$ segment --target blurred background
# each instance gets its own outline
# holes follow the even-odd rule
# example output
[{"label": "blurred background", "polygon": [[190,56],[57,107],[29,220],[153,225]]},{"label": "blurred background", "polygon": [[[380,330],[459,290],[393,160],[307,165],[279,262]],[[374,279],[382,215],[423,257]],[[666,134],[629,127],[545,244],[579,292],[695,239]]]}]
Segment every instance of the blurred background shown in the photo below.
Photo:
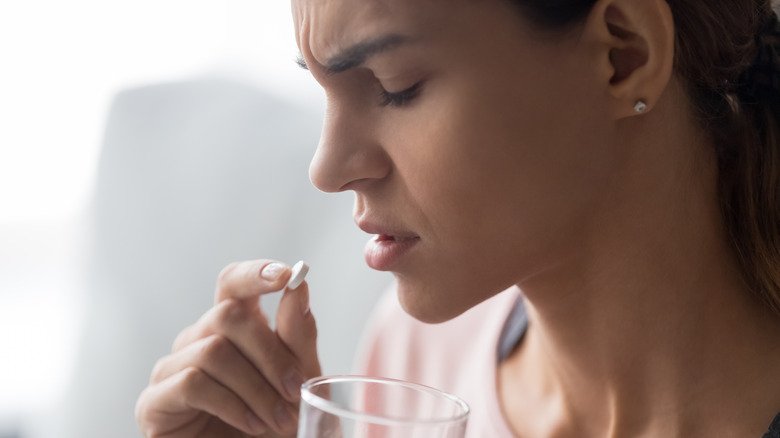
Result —
[{"label": "blurred background", "polygon": [[[368,237],[355,227],[351,215],[352,193],[325,195],[308,182],[307,168],[319,135],[324,99],[318,85],[294,63],[297,54],[287,0],[137,0],[133,2],[110,0],[31,0],[0,3],[0,214],[0,438],[61,437],[139,437],[133,417],[134,404],[156,360],[167,353],[176,334],[210,308],[217,272],[230,261],[271,257],[291,264],[302,258],[310,264],[311,305],[320,329],[319,348],[325,373],[347,373],[367,314],[392,277],[369,270],[363,263],[362,248]],[[274,312],[279,295],[262,298],[269,313]]]}]

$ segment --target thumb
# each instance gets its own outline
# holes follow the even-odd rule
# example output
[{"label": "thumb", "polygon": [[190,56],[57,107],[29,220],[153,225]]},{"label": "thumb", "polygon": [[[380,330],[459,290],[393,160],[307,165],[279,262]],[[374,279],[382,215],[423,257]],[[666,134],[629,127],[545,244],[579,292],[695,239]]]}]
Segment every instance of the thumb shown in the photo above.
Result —
[{"label": "thumb", "polygon": [[299,360],[308,378],[321,375],[321,371],[317,353],[317,332],[316,323],[309,307],[309,294],[308,285],[305,281],[295,289],[286,289],[281,299],[277,312],[276,328],[277,334],[282,341]]}]

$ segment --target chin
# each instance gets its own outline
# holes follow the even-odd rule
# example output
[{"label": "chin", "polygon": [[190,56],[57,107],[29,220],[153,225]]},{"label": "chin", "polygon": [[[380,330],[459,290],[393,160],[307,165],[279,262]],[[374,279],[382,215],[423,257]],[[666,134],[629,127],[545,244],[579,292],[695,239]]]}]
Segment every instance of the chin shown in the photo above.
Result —
[{"label": "chin", "polygon": [[407,314],[424,323],[437,324],[448,321],[460,315],[478,303],[465,303],[457,297],[463,297],[451,288],[435,285],[412,282],[403,278],[397,278],[397,294],[400,305]]}]

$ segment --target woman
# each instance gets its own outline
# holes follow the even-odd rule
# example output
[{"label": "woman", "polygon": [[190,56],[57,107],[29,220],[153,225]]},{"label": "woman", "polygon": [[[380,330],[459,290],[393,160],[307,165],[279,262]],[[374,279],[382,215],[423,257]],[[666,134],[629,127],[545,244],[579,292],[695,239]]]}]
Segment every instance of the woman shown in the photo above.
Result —
[{"label": "woman", "polygon": [[[469,437],[633,436],[779,436],[779,423],[766,428],[780,409],[780,102],[779,28],[769,0],[706,2],[690,0],[392,0],[292,0],[301,63],[325,89],[329,101],[322,137],[309,171],[312,182],[324,192],[355,191],[355,221],[366,232],[377,235],[366,247],[367,264],[395,274],[397,300],[385,300],[375,315],[361,359],[366,372],[416,380],[456,392],[471,403]],[[230,265],[220,276],[215,306],[177,338],[172,354],[159,361],[135,411],[147,436],[289,435],[294,432],[296,392],[302,379],[320,374],[306,284],[284,295],[273,333],[254,304],[258,294],[278,289],[290,275],[288,267],[265,260]],[[404,351],[409,364],[395,360]]]}]

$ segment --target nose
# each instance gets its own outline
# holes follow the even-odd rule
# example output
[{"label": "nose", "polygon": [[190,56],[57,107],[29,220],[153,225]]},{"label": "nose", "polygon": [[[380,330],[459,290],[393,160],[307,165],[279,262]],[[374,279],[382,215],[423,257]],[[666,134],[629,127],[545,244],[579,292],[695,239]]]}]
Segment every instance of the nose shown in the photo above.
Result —
[{"label": "nose", "polygon": [[347,107],[328,103],[319,144],[309,167],[309,177],[314,186],[325,192],[337,192],[359,188],[382,179],[390,173],[392,166],[390,158],[378,140],[377,131],[371,121],[369,112],[352,111]]}]

